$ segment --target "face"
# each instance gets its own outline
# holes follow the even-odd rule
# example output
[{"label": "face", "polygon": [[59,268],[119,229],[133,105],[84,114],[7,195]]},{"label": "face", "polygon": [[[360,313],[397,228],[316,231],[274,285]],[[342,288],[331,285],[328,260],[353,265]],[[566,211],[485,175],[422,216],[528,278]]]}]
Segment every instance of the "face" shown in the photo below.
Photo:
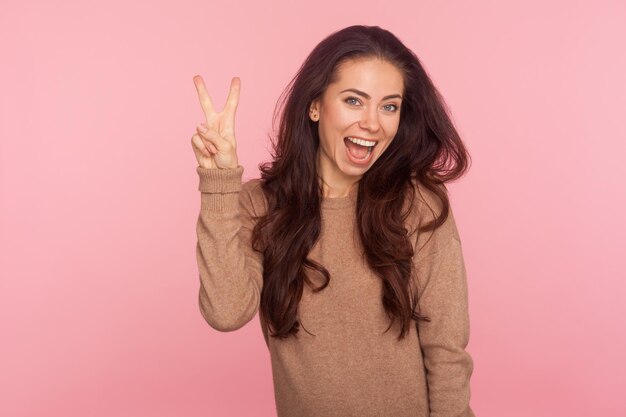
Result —
[{"label": "face", "polygon": [[400,118],[400,112],[404,83],[402,73],[394,65],[376,58],[347,60],[338,67],[338,81],[329,85],[321,98],[312,103],[309,117],[318,123],[320,146],[318,150],[318,168],[322,177],[326,183],[341,186],[355,182],[368,170],[383,153],[392,141],[398,129]]}]

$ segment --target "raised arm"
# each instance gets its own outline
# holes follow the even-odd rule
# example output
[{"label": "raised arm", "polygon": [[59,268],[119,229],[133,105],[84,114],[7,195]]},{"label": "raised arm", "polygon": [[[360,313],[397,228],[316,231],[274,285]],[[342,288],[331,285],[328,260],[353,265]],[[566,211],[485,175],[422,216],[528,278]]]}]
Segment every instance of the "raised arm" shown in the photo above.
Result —
[{"label": "raised arm", "polygon": [[197,241],[196,252],[200,279],[199,304],[202,315],[210,326],[221,331],[233,331],[243,326],[254,317],[259,308],[262,285],[262,255],[252,249],[251,236],[254,225],[254,209],[248,183],[242,184],[243,167],[239,165],[236,151],[235,118],[241,83],[238,77],[233,77],[226,105],[220,112],[216,112],[201,76],[197,75],[193,79],[206,122],[198,126],[191,140],[194,153],[198,162],[199,188],[201,195],[201,206],[197,224]]},{"label": "raised arm", "polygon": [[431,321],[418,321],[418,333],[426,371],[429,396],[430,417],[475,417],[470,405],[470,380],[473,370],[473,361],[469,353],[465,350],[469,340],[469,324],[467,282],[461,243],[451,207],[446,221],[433,232],[424,232],[418,239],[417,247],[422,249],[416,252],[415,262],[420,291],[419,302],[420,314],[430,317]]},{"label": "raised arm", "polygon": [[252,249],[251,236],[254,225],[254,209],[247,184],[242,186],[243,167],[231,169],[206,169],[199,166],[197,170],[201,195],[201,207],[197,225],[197,245],[196,250],[200,281],[199,304],[202,315],[209,325],[218,331],[231,331],[241,328],[254,317],[259,308],[262,285],[262,255]]}]

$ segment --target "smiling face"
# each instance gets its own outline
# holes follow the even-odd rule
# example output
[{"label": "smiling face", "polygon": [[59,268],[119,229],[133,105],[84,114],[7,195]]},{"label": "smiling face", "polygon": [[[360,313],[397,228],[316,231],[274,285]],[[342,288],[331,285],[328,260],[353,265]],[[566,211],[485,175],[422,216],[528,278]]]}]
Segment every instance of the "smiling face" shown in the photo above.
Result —
[{"label": "smiling face", "polygon": [[328,86],[321,98],[312,102],[309,118],[318,122],[320,145],[318,152],[318,170],[323,180],[335,194],[345,194],[377,160],[391,143],[398,129],[400,118],[400,112],[404,83],[402,74],[398,68],[388,62],[375,58],[347,60],[338,67],[337,81]]}]

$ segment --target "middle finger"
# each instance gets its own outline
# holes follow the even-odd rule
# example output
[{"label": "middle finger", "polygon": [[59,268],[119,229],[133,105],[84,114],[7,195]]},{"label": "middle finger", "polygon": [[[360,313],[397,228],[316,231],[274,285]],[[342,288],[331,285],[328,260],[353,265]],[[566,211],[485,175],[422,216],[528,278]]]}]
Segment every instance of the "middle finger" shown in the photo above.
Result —
[{"label": "middle finger", "polygon": [[200,75],[196,75],[193,79],[198,95],[201,106],[205,115],[206,120],[207,124],[211,122],[215,115],[215,111],[213,105],[202,78]]}]

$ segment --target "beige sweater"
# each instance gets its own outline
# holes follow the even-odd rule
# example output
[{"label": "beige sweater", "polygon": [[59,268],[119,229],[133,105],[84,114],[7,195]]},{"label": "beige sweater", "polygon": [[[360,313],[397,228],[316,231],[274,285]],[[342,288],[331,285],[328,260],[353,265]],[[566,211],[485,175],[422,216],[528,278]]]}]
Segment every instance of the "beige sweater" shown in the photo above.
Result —
[{"label": "beige sweater", "polygon": [[[350,196],[341,198],[324,198],[321,204],[322,232],[309,257],[326,266],[331,276],[329,286],[315,295],[306,284],[298,312],[301,323],[314,337],[301,328],[297,336],[282,340],[269,337],[265,326],[261,326],[270,353],[277,413],[278,417],[474,417],[470,403],[470,380],[474,361],[465,349],[469,339],[469,324],[466,275],[461,244],[453,215],[436,231],[426,246],[416,254],[414,261],[418,276],[420,313],[431,317],[431,322],[419,322],[419,338],[415,325],[404,339],[397,341],[399,321],[385,334],[389,321],[381,302],[382,281],[369,269],[361,253],[355,227],[356,190]],[[262,215],[267,208],[258,178],[242,183],[243,166],[233,169],[205,169],[198,166],[201,207],[197,225],[197,257],[200,279],[199,302],[201,314],[211,327],[220,331],[235,331],[253,319],[258,311],[263,282],[262,255],[252,250],[250,239],[254,223],[250,215]],[[432,214],[420,203],[412,224],[420,217],[432,218]],[[414,244],[421,247],[431,233],[414,234]],[[436,199],[420,186],[422,192],[432,207],[439,207]]]}]

